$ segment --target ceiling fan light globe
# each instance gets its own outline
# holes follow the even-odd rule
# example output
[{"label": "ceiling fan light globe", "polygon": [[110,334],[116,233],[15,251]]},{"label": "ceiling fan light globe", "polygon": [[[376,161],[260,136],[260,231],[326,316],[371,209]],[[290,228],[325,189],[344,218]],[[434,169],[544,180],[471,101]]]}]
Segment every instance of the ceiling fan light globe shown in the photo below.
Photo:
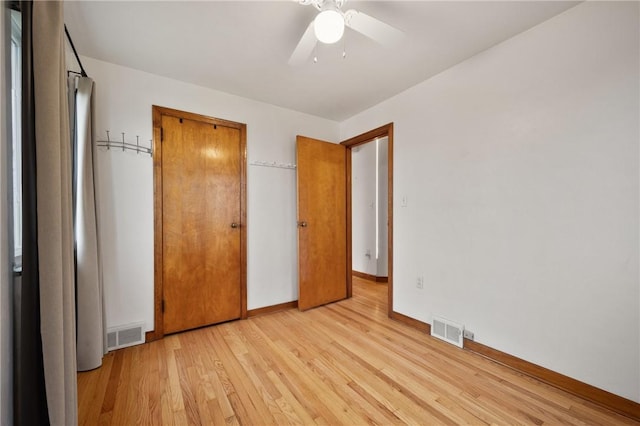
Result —
[{"label": "ceiling fan light globe", "polygon": [[344,31],[344,18],[342,14],[335,10],[324,10],[317,15],[314,22],[314,31],[317,39],[321,42],[327,44],[331,44],[337,42],[342,38]]}]

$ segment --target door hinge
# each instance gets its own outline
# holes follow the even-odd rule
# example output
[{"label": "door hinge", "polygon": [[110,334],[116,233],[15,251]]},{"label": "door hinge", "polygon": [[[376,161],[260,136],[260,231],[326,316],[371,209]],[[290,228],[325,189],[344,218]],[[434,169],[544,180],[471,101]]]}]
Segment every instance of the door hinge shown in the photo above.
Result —
[{"label": "door hinge", "polygon": [[165,311],[165,301],[164,298],[161,302],[161,310],[163,314]]},{"label": "door hinge", "polygon": [[161,127],[160,131],[161,129],[161,139],[160,137],[162,143],[163,141],[163,128]]}]

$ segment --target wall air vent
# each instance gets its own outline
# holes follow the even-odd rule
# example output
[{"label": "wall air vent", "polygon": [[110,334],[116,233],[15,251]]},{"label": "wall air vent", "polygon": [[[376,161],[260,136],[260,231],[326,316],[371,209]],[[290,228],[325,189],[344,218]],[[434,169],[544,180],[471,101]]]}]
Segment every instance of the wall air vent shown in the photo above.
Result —
[{"label": "wall air vent", "polygon": [[145,343],[144,323],[134,323],[108,329],[107,338],[107,347],[109,351],[135,345]]},{"label": "wall air vent", "polygon": [[463,347],[463,338],[464,326],[440,317],[434,317],[433,320],[431,330],[431,335],[461,348]]}]

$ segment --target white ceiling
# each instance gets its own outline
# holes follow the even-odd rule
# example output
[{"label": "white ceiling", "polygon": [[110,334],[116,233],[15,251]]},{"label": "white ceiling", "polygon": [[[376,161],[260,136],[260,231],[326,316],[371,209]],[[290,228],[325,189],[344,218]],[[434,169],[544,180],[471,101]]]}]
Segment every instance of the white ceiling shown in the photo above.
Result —
[{"label": "white ceiling", "polygon": [[348,28],[345,33],[346,59],[342,59],[343,41],[333,45],[317,45],[318,64],[311,61],[294,68],[286,62],[316,11],[312,6],[302,6],[293,1],[128,2],[68,1],[65,5],[65,20],[79,53],[86,56],[338,121],[346,119],[420,82],[577,4],[563,1],[469,1],[348,1],[343,9],[357,9],[404,31],[407,36],[403,44],[387,49]]}]

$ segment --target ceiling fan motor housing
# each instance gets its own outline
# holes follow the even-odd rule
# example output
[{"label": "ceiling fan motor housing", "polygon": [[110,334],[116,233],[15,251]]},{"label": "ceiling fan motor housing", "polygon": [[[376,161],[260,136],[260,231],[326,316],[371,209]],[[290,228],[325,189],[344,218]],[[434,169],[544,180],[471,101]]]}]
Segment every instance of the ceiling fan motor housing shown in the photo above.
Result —
[{"label": "ceiling fan motor housing", "polygon": [[[340,40],[344,33],[345,22],[344,15],[340,9],[340,5],[338,5],[336,0],[323,0],[321,6],[321,11],[316,17],[314,23],[314,31],[317,39],[321,42],[327,44],[332,44]],[[339,0],[341,5],[342,1],[343,0]]]}]

